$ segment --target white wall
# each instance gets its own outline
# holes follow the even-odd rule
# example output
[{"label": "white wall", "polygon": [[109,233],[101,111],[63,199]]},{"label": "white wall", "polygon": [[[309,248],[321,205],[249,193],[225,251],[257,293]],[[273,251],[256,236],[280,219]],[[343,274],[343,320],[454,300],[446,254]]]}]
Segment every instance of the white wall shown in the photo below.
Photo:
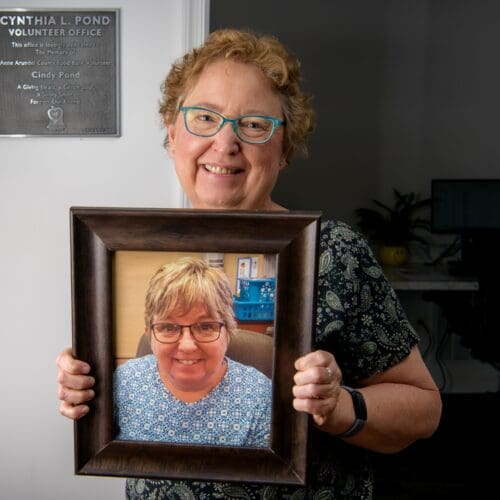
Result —
[{"label": "white wall", "polygon": [[0,0],[0,8],[16,7],[33,8],[121,8],[121,78],[122,134],[121,138],[0,138],[0,316],[1,320],[0,375],[0,498],[13,500],[104,499],[124,498],[124,479],[76,477],[73,472],[73,424],[59,415],[56,391],[54,360],[58,352],[71,344],[69,206],[126,206],[175,207],[181,205],[181,193],[171,162],[162,146],[163,134],[157,114],[160,84],[173,60],[183,53],[185,41],[185,3],[181,0],[93,0],[38,1]]}]

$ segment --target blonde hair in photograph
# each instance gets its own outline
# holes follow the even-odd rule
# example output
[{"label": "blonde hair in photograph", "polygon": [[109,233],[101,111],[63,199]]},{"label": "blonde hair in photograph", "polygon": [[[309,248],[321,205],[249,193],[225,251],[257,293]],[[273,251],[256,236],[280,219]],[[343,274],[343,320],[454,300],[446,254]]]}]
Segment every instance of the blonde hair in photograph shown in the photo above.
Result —
[{"label": "blonde hair in photograph", "polygon": [[208,266],[206,262],[198,258],[186,257],[160,267],[150,280],[145,301],[145,321],[146,329],[149,333],[154,316],[166,316],[173,312],[182,315],[186,313],[196,304],[200,303],[206,305],[208,313],[216,318],[220,317],[230,337],[234,334],[237,326],[233,310],[233,299],[227,275],[221,269]]}]

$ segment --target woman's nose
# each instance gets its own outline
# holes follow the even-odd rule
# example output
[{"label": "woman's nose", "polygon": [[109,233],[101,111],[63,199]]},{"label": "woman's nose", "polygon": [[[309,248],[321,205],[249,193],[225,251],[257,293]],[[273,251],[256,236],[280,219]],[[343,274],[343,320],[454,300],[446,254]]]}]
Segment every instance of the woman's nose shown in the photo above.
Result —
[{"label": "woman's nose", "polygon": [[185,327],[182,332],[181,336],[178,342],[178,348],[181,350],[193,350],[197,349],[197,345],[190,331],[187,327]]},{"label": "woman's nose", "polygon": [[212,147],[218,152],[230,154],[234,154],[240,151],[240,141],[238,137],[235,132],[231,123],[225,123],[223,127],[219,131],[216,135],[213,136],[213,143]]}]

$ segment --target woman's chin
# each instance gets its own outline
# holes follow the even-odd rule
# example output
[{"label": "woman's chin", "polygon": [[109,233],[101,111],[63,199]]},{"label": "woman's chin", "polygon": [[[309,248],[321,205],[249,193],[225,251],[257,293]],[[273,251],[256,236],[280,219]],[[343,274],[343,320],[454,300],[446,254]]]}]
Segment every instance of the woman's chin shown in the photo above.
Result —
[{"label": "woman's chin", "polygon": [[199,374],[189,374],[184,372],[182,373],[172,373],[170,377],[170,381],[173,386],[179,390],[186,391],[198,391],[203,387],[203,383],[204,377]]},{"label": "woman's chin", "polygon": [[240,197],[235,197],[234,195],[230,195],[226,193],[222,193],[218,196],[214,196],[213,192],[209,198],[203,196],[198,198],[197,202],[193,204],[193,208],[206,209],[211,209],[218,210],[216,209],[235,210],[242,209],[244,208],[242,200]]}]

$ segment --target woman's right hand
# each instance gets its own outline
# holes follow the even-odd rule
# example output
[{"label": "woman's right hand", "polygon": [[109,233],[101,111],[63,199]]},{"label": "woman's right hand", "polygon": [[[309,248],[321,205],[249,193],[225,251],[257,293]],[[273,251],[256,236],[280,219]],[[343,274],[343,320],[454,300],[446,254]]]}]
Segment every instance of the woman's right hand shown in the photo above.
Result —
[{"label": "woman's right hand", "polygon": [[89,410],[89,406],[84,404],[94,398],[95,393],[92,388],[95,383],[95,379],[87,374],[92,370],[88,364],[73,357],[71,349],[69,348],[61,352],[56,359],[57,371],[58,396],[61,401],[60,406],[60,413],[65,416],[71,419],[76,420],[87,414]]}]

